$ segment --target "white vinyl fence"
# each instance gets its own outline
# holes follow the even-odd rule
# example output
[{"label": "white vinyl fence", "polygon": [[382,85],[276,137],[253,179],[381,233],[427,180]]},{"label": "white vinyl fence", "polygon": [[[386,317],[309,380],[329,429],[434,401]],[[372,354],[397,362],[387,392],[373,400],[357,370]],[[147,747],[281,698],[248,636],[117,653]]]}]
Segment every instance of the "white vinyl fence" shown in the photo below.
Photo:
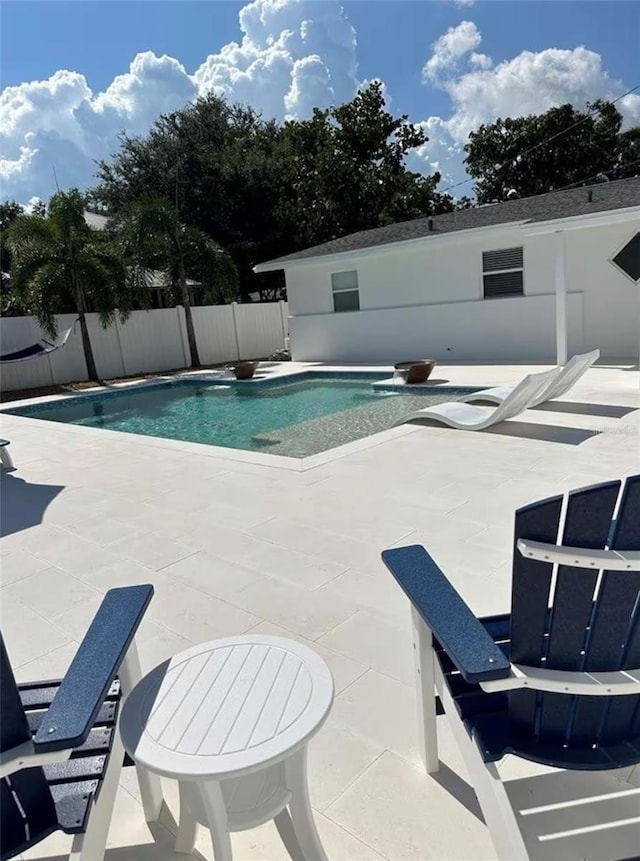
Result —
[{"label": "white vinyl fence", "polygon": [[[118,321],[107,329],[103,329],[96,314],[87,314],[88,326],[99,377],[108,379],[188,367],[190,363],[183,307],[133,312],[124,324]],[[288,331],[288,313],[287,302],[276,303],[234,304],[222,306],[198,306],[193,308],[194,325],[201,363],[210,364],[265,357],[283,348]],[[1,365],[1,390],[8,391],[86,380],[87,376],[79,324],[75,328],[64,347],[44,357]],[[0,322],[1,350],[3,354],[24,348],[38,341],[43,333],[32,317],[5,317]],[[74,324],[75,314],[57,316],[58,330],[62,332]]]}]

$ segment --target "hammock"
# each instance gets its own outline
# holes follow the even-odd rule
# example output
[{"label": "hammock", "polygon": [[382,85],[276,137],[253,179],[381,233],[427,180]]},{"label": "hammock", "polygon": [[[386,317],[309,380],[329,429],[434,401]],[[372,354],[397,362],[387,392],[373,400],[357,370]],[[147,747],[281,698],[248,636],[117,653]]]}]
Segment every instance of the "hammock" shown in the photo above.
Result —
[{"label": "hammock", "polygon": [[75,321],[73,326],[61,333],[56,340],[52,342],[42,338],[37,342],[21,349],[0,355],[0,364],[4,364],[37,358],[53,352],[63,347],[66,343],[70,335],[75,328]]}]

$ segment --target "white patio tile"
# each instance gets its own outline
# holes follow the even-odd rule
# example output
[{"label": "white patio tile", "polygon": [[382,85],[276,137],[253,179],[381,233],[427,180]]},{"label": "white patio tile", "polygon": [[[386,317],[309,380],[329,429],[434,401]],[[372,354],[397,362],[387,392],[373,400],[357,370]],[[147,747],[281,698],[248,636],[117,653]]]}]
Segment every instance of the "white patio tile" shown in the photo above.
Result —
[{"label": "white patio tile", "polygon": [[68,530],[81,537],[107,548],[110,544],[140,536],[144,532],[131,523],[113,518],[97,516],[93,517],[67,526]]},{"label": "white patio tile", "polygon": [[81,607],[100,598],[99,593],[82,581],[53,566],[3,588],[2,593],[3,600],[14,598],[33,609],[44,618],[50,621],[63,613],[76,607]]},{"label": "white patio tile", "polygon": [[162,572],[154,571],[149,568],[127,559],[119,559],[114,563],[90,572],[83,579],[90,585],[101,592],[105,592],[110,589],[130,585],[137,585],[152,584],[156,588],[156,597],[167,581],[166,575]]},{"label": "white patio tile", "polygon": [[41,558],[53,565],[69,573],[82,579],[87,579],[89,574],[99,568],[114,564],[119,561],[120,557],[109,550],[91,541],[86,540],[66,530],[59,530],[58,534],[43,545],[36,545],[34,552]]},{"label": "white patio tile", "polygon": [[409,605],[408,600],[390,573],[380,560],[378,567],[373,567],[366,573],[353,568],[346,571],[317,590],[319,594],[331,596],[335,595],[344,600],[350,600],[355,607],[371,611],[377,614],[406,622],[409,615]]},{"label": "white patio tile", "polygon": [[18,682],[38,681],[63,678],[77,652],[79,644],[77,641],[71,641],[19,666],[15,671]]},{"label": "white patio tile", "polygon": [[388,675],[408,685],[413,684],[413,654],[411,628],[409,622],[408,608],[404,623],[361,610],[318,640],[321,644],[350,657],[380,672]]},{"label": "white patio tile", "polygon": [[261,618],[300,634],[312,640],[317,639],[354,613],[352,606],[346,602],[320,596],[307,590],[264,575],[261,581],[244,589],[229,598],[234,604]]},{"label": "white patio tile", "polygon": [[0,613],[2,621],[2,630],[11,662],[14,668],[40,657],[53,650],[70,642],[72,638],[57,626],[46,620],[27,605],[11,597],[1,598]]},{"label": "white patio tile", "polygon": [[316,810],[324,811],[334,801],[383,753],[383,748],[373,745],[342,727],[333,723],[330,716],[327,722],[309,744],[309,761],[308,766],[311,801]]},{"label": "white patio tile", "polygon": [[344,655],[327,648],[319,642],[310,640],[297,633],[269,622],[264,621],[248,632],[252,634],[263,634],[288,638],[292,638],[305,644],[314,650],[319,656],[325,660],[329,667],[333,676],[336,696],[367,671],[368,667]]},{"label": "white patio tile", "polygon": [[370,669],[335,698],[332,714],[334,723],[343,726],[375,746],[391,750],[415,764],[419,763],[415,693],[413,688],[375,670]]},{"label": "white patio tile", "polygon": [[192,545],[175,540],[156,533],[147,533],[136,536],[124,538],[111,544],[110,548],[113,552],[146,566],[154,570],[159,570],[193,553],[196,549]]},{"label": "white patio tile", "polygon": [[148,610],[149,617],[181,636],[196,642],[201,642],[222,637],[241,634],[258,624],[260,618],[232,605],[178,582],[171,581],[163,586],[163,594],[154,598]]},{"label": "white patio tile", "polygon": [[167,577],[186,584],[207,594],[215,597],[224,598],[231,596],[245,587],[261,580],[261,574],[256,570],[249,567],[222,559],[202,551],[199,551],[164,568],[163,572]]},{"label": "white patio tile", "polygon": [[265,543],[263,547],[252,550],[244,559],[244,564],[278,579],[291,582],[312,590],[332,580],[346,570],[346,566],[302,553],[278,545]]},{"label": "white patio tile", "polygon": [[[368,842],[383,855],[395,861],[415,861],[419,859],[433,859],[437,861],[466,861],[470,858],[494,861],[496,857],[487,828],[479,817],[479,808],[471,787],[457,780],[452,773],[439,774],[435,779],[387,750],[326,812],[327,816],[353,833],[367,835]],[[462,803],[446,788],[448,783],[466,803]]]},{"label": "white patio tile", "polygon": [[0,556],[0,585],[5,586],[35,574],[45,569],[50,566],[48,562],[23,549],[18,549],[11,551],[7,550],[5,551],[3,546]]}]

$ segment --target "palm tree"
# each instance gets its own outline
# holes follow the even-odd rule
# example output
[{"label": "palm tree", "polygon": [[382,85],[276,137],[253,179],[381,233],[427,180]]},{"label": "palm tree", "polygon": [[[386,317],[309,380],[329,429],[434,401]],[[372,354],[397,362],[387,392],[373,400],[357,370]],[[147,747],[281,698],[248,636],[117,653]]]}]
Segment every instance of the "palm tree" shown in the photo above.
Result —
[{"label": "palm tree", "polygon": [[36,318],[44,331],[52,338],[57,337],[56,314],[66,305],[72,304],[78,315],[88,376],[91,381],[99,381],[85,314],[92,309],[97,312],[104,329],[114,322],[116,310],[124,321],[130,309],[130,293],[127,288],[123,260],[106,236],[92,230],[85,221],[83,199],[77,188],[66,192],[58,192],[50,199],[47,218],[37,215],[23,215],[7,229],[7,243],[11,253],[11,291]]},{"label": "palm tree", "polygon": [[224,303],[234,299],[238,292],[238,277],[236,268],[231,257],[221,246],[205,233],[181,222],[177,209],[168,200],[161,198],[147,198],[137,202],[128,215],[121,219],[116,228],[128,266],[128,277],[133,290],[137,292],[150,282],[153,272],[161,271],[166,274],[168,284],[175,292],[184,309],[191,364],[195,368],[201,366],[195,333],[188,282],[190,278],[202,285],[204,300],[216,303]]}]

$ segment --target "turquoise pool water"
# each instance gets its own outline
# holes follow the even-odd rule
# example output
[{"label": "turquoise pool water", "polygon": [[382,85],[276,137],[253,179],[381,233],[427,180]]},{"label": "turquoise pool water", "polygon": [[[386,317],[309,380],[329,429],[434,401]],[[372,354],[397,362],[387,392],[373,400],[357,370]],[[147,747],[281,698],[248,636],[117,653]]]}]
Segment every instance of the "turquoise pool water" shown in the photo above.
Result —
[{"label": "turquoise pool water", "polygon": [[406,392],[399,386],[396,391],[375,391],[371,382],[380,379],[380,374],[328,375],[309,372],[294,378],[244,384],[187,380],[136,389],[75,397],[52,403],[10,409],[11,413],[46,420],[253,451],[264,451],[296,457],[304,457],[389,428],[395,420],[413,409],[452,399],[471,390],[437,386],[425,393]]}]

